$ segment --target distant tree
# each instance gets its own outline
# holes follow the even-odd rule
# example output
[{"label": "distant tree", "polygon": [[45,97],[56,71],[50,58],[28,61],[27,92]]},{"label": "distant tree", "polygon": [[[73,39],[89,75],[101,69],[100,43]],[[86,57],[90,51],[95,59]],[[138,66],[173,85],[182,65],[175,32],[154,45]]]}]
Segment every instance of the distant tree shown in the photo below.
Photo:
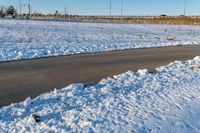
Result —
[{"label": "distant tree", "polygon": [[2,6],[0,6],[0,17],[3,17],[5,12],[4,11],[4,7]]},{"label": "distant tree", "polygon": [[16,10],[13,6],[9,6],[6,10],[6,14],[9,15],[15,15],[16,14]]},{"label": "distant tree", "polygon": [[4,15],[3,14],[3,9],[0,9],[0,16]]}]

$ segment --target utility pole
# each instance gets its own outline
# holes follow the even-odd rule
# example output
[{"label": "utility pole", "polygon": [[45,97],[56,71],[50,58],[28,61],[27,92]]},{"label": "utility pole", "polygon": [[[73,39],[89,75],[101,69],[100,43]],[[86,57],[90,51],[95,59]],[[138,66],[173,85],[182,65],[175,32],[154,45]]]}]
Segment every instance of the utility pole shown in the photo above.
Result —
[{"label": "utility pole", "polygon": [[22,14],[21,5],[21,0],[19,2],[19,6],[20,10],[19,8],[20,12],[20,16]]},{"label": "utility pole", "polygon": [[66,21],[66,18],[67,12],[65,7],[65,14],[64,12],[65,16],[64,15],[65,19]]},{"label": "utility pole", "polygon": [[31,7],[30,0],[28,0],[28,11],[29,17],[31,14]]},{"label": "utility pole", "polygon": [[186,0],[184,0],[184,16],[186,16]]},{"label": "utility pole", "polygon": [[121,18],[123,15],[123,0],[121,0]]},{"label": "utility pole", "polygon": [[112,14],[112,0],[110,0],[109,13],[110,17]]}]

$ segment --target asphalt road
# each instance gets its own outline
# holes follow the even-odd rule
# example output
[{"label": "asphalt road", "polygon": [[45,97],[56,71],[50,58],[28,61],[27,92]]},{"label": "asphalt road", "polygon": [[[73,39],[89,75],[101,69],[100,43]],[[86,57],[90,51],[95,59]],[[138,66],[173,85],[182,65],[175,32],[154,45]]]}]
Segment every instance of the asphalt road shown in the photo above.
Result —
[{"label": "asphalt road", "polygon": [[137,71],[138,69],[142,69],[146,68],[150,71],[154,71],[156,67],[166,65],[171,62],[177,60],[186,60],[191,59],[195,56],[200,55],[200,46],[182,46],[180,47],[174,47],[156,48],[146,49],[130,50],[109,52],[90,54],[67,56],[54,57],[21,61],[17,61],[5,63],[0,63],[0,107],[25,100],[26,98],[30,96],[33,98],[43,93],[49,92],[55,88],[62,88],[67,86],[72,83],[77,83],[92,84],[96,83],[102,79],[108,77],[118,74],[123,73],[129,70]]}]

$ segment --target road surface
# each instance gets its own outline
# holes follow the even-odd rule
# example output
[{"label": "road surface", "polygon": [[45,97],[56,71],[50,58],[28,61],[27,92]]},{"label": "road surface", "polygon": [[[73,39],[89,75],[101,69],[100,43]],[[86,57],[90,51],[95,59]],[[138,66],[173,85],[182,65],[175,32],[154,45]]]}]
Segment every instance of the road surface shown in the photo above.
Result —
[{"label": "road surface", "polygon": [[5,63],[0,63],[0,107],[25,100],[29,96],[33,98],[43,93],[51,91],[55,88],[59,89],[68,86],[69,84],[76,83],[93,84],[98,82],[104,78],[123,73],[129,70],[137,71],[138,69],[142,69],[146,68],[150,71],[154,71],[156,67],[166,65],[171,62],[177,60],[186,60],[191,59],[196,56],[200,54],[200,46],[182,46],[180,47],[175,47],[155,48],[132,50],[118,51],[99,53],[79,55],[54,57],[21,61],[17,61]]}]

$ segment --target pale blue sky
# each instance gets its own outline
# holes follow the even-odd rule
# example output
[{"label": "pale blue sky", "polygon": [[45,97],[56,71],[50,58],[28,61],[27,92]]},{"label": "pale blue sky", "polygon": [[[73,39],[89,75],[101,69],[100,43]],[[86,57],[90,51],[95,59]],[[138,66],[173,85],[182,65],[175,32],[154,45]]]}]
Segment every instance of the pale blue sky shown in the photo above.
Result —
[{"label": "pale blue sky", "polygon": [[[72,14],[87,15],[108,15],[109,13],[109,0],[31,0],[33,11],[41,12],[46,13],[53,13],[57,10],[62,13],[64,12],[64,8],[67,8],[68,13]],[[162,14],[173,15],[181,15],[183,14],[184,4],[184,0],[123,0],[123,15],[158,15]],[[200,15],[200,0],[187,0],[187,6],[186,15]],[[112,14],[115,15],[120,15],[121,13],[121,0],[112,0]],[[8,6],[9,5],[13,5],[19,9],[19,2],[20,0],[0,0],[0,5]],[[22,2],[23,5],[27,4],[29,0],[21,0]],[[22,7],[23,11],[23,12],[27,12],[27,5],[26,7]]]}]

